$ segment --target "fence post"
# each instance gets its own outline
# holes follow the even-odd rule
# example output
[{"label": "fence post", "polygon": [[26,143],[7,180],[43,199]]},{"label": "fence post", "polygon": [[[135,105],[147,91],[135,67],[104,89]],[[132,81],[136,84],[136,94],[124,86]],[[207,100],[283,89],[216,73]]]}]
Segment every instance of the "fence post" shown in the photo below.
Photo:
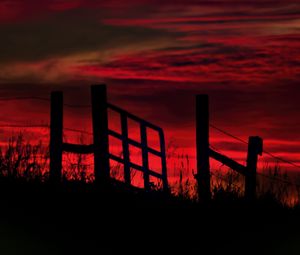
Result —
[{"label": "fence post", "polygon": [[248,145],[247,166],[247,172],[245,176],[245,196],[247,200],[253,201],[256,197],[256,177],[257,167],[258,155],[262,155],[263,149],[263,139],[257,136],[250,136],[249,138]]},{"label": "fence post", "polygon": [[144,186],[145,190],[150,190],[149,172],[148,171],[149,167],[148,156],[148,151],[147,146],[148,148],[147,140],[147,136],[146,127],[142,122],[140,125],[140,130],[142,149],[142,158],[143,170],[144,182]]},{"label": "fence post", "polygon": [[164,192],[168,192],[169,190],[168,183],[167,172],[166,155],[165,146],[165,142],[164,133],[162,129],[160,129],[159,132],[160,145],[161,157],[162,175],[163,188]]},{"label": "fence post", "polygon": [[129,152],[128,133],[128,124],[127,117],[125,113],[121,113],[121,120],[122,138],[123,136],[122,143],[123,156],[124,164],[124,179],[126,184],[130,185],[131,183],[130,164],[129,165],[130,159]]},{"label": "fence post", "polygon": [[62,159],[63,137],[63,94],[61,91],[51,92],[50,125],[50,174],[49,179],[51,183],[57,184],[61,181]]},{"label": "fence post", "polygon": [[210,184],[210,178],[209,155],[209,102],[208,95],[197,95],[196,98],[196,143],[197,165],[197,172],[196,177],[198,184],[198,195],[200,200],[205,202],[209,201],[211,197]]},{"label": "fence post", "polygon": [[107,184],[110,176],[109,157],[108,129],[108,124],[107,101],[107,94],[106,85],[102,84],[100,85],[92,85],[91,88],[92,112],[93,137],[94,153],[94,166],[95,182],[98,183]]}]

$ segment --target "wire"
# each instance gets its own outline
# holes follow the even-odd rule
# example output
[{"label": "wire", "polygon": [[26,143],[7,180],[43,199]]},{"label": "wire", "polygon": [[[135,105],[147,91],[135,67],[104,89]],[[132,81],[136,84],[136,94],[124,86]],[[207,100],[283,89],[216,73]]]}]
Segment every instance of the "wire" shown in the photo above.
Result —
[{"label": "wire", "polygon": [[[2,98],[0,96],[0,101],[5,101],[26,100],[30,100],[51,101],[49,98],[37,97],[10,97]],[[49,128],[49,125],[12,125],[9,124],[5,125],[0,125],[0,128]],[[209,126],[218,131],[240,142],[244,144],[248,144],[248,142],[224,130],[215,126],[216,125],[210,124]],[[291,161],[284,159],[280,157],[276,156],[268,151],[264,150],[263,151],[264,153],[277,160],[291,165],[299,169],[300,169],[300,166]],[[91,108],[91,106],[89,105],[82,105],[64,104],[64,106],[72,108]],[[81,130],[74,129],[68,128],[63,128],[66,130],[79,133],[84,133],[90,135],[92,135],[92,133]],[[214,150],[219,151],[211,145],[210,145]]]},{"label": "wire", "polygon": [[0,101],[9,101],[24,100],[38,100],[45,101],[49,101],[51,100],[47,98],[37,97],[9,97],[5,98],[1,97],[3,98],[0,97]]},{"label": "wire", "polygon": [[76,129],[70,128],[64,128],[64,130],[65,130],[78,133],[90,135],[93,135],[93,133],[86,131]]},{"label": "wire", "polygon": [[234,139],[239,141],[245,144],[248,144],[248,142],[238,137],[233,135],[228,132],[221,129],[211,124],[210,123],[210,127],[211,127],[216,130],[230,137],[234,138]]},{"label": "wire", "polygon": [[[37,100],[50,102],[52,100],[48,98],[38,97],[5,97],[7,98],[2,97],[2,99],[0,96],[0,101],[9,101],[26,100]],[[91,106],[89,105],[78,105],[68,104],[66,103],[63,105],[71,108],[91,108]]]},{"label": "wire", "polygon": [[41,124],[33,125],[23,125],[19,124],[21,125],[17,124],[6,124],[4,125],[0,125],[0,128],[50,128],[49,125],[39,125]]},{"label": "wire", "polygon": [[214,150],[221,153],[222,151],[219,149],[218,149],[212,145],[210,143],[210,147]]},{"label": "wire", "polygon": [[[257,173],[257,175],[261,176],[270,180],[274,180],[291,186],[296,186],[294,187],[300,188],[300,184],[296,183],[294,183],[290,181],[280,178],[272,176],[267,175],[262,173]],[[215,176],[217,178],[226,182],[228,182],[228,181],[224,176],[215,174],[214,172],[210,172],[211,176]],[[240,189],[240,188],[242,188],[237,185],[233,183],[230,183],[234,186]]]},{"label": "wire", "polygon": [[[0,128],[48,128],[49,130],[50,126],[47,124],[35,124],[31,125],[13,124],[3,124],[5,125],[0,125]],[[80,133],[84,134],[93,135],[92,133],[87,131],[76,129],[66,127],[62,129],[73,132]]]},{"label": "wire", "polygon": [[[291,165],[299,169],[300,169],[300,166],[296,164],[291,161],[284,159],[280,157],[276,156],[268,151],[264,150],[263,151],[264,153],[277,160]],[[217,130],[222,133],[228,136],[233,138],[238,141],[242,142],[244,144],[249,144],[246,141],[226,131],[215,126],[211,124],[210,125],[213,129]]]},{"label": "wire", "polygon": [[296,164],[291,161],[284,159],[274,155],[275,154],[273,154],[269,152],[264,150],[263,152],[275,159],[279,160],[277,161],[281,161],[283,162],[291,165],[295,167],[300,169],[300,166]]}]

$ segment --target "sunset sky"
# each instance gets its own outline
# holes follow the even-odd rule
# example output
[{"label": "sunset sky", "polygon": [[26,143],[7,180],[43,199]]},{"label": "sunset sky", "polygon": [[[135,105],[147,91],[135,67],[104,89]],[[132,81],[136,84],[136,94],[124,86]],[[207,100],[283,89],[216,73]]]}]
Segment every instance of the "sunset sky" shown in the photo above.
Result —
[{"label": "sunset sky", "polygon": [[[51,90],[64,90],[66,102],[72,104],[89,104],[89,84],[107,83],[109,101],[134,113],[164,128],[168,145],[170,141],[178,147],[178,152],[194,157],[195,138],[194,129],[194,95],[206,93],[210,96],[211,123],[245,140],[251,135],[259,135],[264,139],[265,149],[300,165],[300,4],[295,0],[227,0],[211,1],[189,0],[164,0],[112,0],[108,1],[92,0],[9,0],[0,2],[0,98],[30,96],[48,97]],[[0,124],[24,124],[49,123],[49,106],[47,102],[33,100],[29,101],[0,101]],[[211,129],[211,144],[230,157],[244,161],[247,147]],[[89,130],[91,126],[89,109],[66,109],[65,126]],[[5,141],[12,130],[2,128],[0,132],[1,141]],[[45,134],[43,130],[27,130],[35,135]]]}]

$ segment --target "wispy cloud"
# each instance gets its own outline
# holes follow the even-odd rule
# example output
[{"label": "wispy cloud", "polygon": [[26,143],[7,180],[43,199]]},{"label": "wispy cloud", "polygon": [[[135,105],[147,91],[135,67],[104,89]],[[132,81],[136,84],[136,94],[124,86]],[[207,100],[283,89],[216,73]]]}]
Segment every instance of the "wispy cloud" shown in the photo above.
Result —
[{"label": "wispy cloud", "polygon": [[[0,2],[0,84],[0,90],[3,95],[22,93],[48,93],[54,87],[68,91],[69,97],[88,102],[88,91],[86,85],[100,81],[109,83],[110,100],[164,127],[168,138],[175,136],[180,146],[191,149],[194,145],[194,95],[198,93],[209,93],[211,100],[211,118],[214,123],[246,139],[250,135],[260,135],[273,143],[270,148],[279,153],[281,141],[300,141],[299,103],[300,58],[300,6],[298,1],[285,1],[281,0],[259,1],[226,0],[210,1],[191,0],[183,1],[164,1],[152,0],[134,1],[116,0],[112,1],[50,0],[41,1],[33,0],[23,1],[15,0]],[[236,144],[222,143],[219,136],[213,133],[219,141],[218,145],[224,149],[242,151]],[[286,144],[282,149],[294,156],[298,146]],[[85,120],[86,112],[75,115]],[[29,106],[34,116],[34,106]]]}]

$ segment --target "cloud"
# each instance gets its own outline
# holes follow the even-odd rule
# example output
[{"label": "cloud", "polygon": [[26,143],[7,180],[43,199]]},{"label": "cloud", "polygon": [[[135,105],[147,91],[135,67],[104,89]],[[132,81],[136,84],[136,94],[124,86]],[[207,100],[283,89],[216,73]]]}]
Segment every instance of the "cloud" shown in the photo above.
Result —
[{"label": "cloud", "polygon": [[135,45],[137,48],[139,44],[146,42],[154,43],[158,41],[170,40],[171,36],[161,31],[144,28],[127,28],[100,24],[96,13],[80,11],[71,11],[69,12],[59,13],[38,22],[35,21],[22,23],[0,25],[0,34],[3,34],[0,44],[1,49],[0,56],[0,60],[2,63],[43,60],[49,58],[67,56],[80,53],[98,51],[104,51],[114,49],[123,49]]},{"label": "cloud", "polygon": [[104,63],[108,62],[117,55],[123,55],[132,54],[141,51],[149,50],[167,47],[174,43],[174,35],[158,29],[141,28],[131,27],[126,28],[102,24],[100,20],[101,12],[82,9],[84,10],[70,10],[48,16],[38,21],[34,19],[23,23],[0,24],[0,34],[5,35],[0,42],[0,82],[4,83],[11,82],[33,82],[37,83],[58,82],[63,82],[70,79],[74,79],[78,72],[72,68],[79,64]]},{"label": "cloud", "polygon": [[[29,0],[26,5],[20,1],[0,6],[0,13],[5,8],[9,10],[0,22],[0,32],[2,36],[0,43],[0,92],[2,96],[15,95],[36,95],[49,96],[50,90],[59,89],[65,91],[66,101],[74,104],[78,102],[89,103],[89,84],[106,81],[108,85],[110,101],[144,118],[161,126],[166,130],[167,138],[175,136],[180,146],[190,148],[194,146],[194,123],[195,119],[194,96],[199,93],[209,93],[211,105],[211,121],[218,126],[245,139],[250,135],[259,135],[268,140],[276,141],[277,147],[273,146],[275,153],[280,151],[280,141],[300,140],[299,103],[300,57],[299,30],[299,4],[294,4],[290,1],[171,1],[165,1],[161,6],[156,0],[142,1],[43,1]],[[32,102],[28,105],[3,105],[2,119],[15,120],[25,120],[30,116],[37,119],[49,118],[48,114],[42,115],[50,106]],[[71,126],[89,125],[87,111],[67,111],[67,124]],[[220,144],[226,150],[243,150],[235,145]],[[282,149],[293,152],[298,149],[287,145]],[[212,136],[219,139],[219,134],[213,133]],[[24,116],[23,109],[29,114]]]},{"label": "cloud", "polygon": [[[81,78],[86,76],[93,77],[104,77],[118,79],[147,79],[155,81],[207,82],[220,82],[229,81],[236,82],[238,81],[256,84],[267,81],[276,77],[280,79],[284,78],[288,74],[289,79],[296,78],[299,71],[299,62],[296,57],[300,55],[299,46],[295,40],[291,42],[287,40],[279,40],[280,37],[284,38],[285,34],[281,36],[263,37],[256,38],[256,40],[244,38],[244,42],[238,38],[226,39],[222,41],[212,38],[208,41],[204,40],[193,47],[170,47],[163,49],[116,57],[111,61],[104,64],[78,65],[78,74]],[[290,36],[294,38],[295,34]]]}]

